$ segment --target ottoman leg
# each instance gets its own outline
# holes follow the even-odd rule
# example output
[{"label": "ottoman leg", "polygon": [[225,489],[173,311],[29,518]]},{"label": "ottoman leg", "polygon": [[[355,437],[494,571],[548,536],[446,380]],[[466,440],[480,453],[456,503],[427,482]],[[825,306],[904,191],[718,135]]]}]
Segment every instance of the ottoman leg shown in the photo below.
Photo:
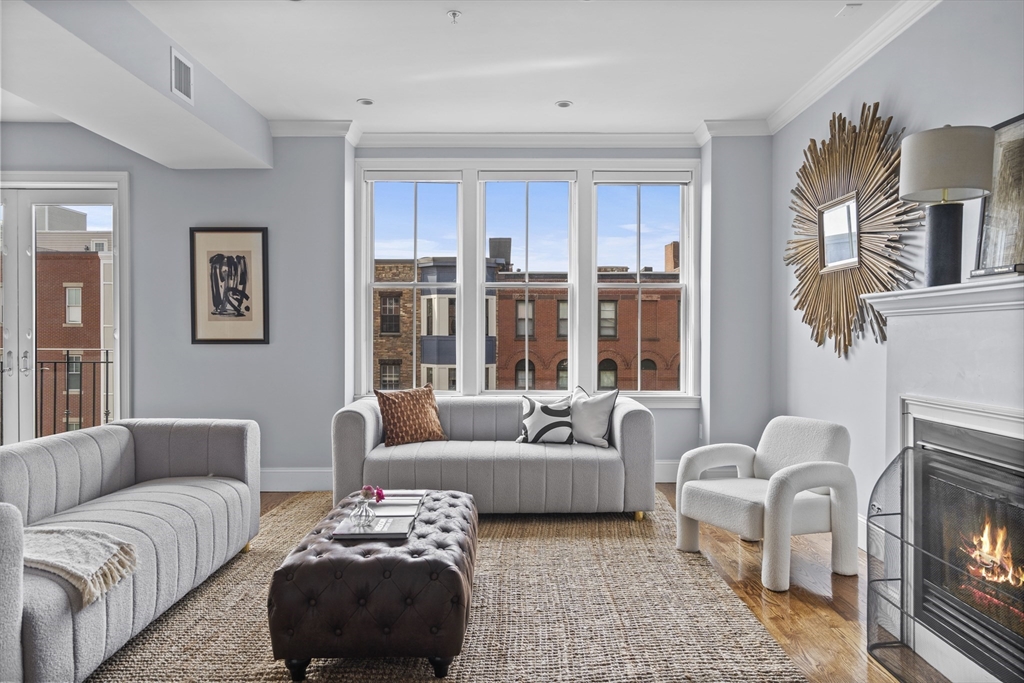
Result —
[{"label": "ottoman leg", "polygon": [[439,657],[428,657],[428,660],[433,666],[436,678],[444,678],[447,674],[450,665],[454,659],[454,657],[449,657],[445,658]]},{"label": "ottoman leg", "polygon": [[290,672],[292,681],[302,681],[306,679],[306,669],[312,660],[308,659],[301,660],[295,659],[286,659],[285,664]]}]

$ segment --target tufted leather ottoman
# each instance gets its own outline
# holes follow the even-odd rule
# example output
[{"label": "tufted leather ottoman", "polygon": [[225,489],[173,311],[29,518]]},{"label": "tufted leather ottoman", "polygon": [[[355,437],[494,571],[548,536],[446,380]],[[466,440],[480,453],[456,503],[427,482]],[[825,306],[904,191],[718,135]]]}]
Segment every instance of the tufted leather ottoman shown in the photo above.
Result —
[{"label": "tufted leather ottoman", "polygon": [[356,543],[336,541],[330,537],[347,508],[355,505],[355,495],[347,497],[300,542],[273,574],[268,600],[269,624],[274,658],[284,659],[294,681],[302,681],[311,658],[360,657],[427,657],[438,677],[444,677],[453,658],[461,652],[469,615],[478,518],[472,495],[455,491],[428,492],[408,540],[399,543],[379,541]]}]

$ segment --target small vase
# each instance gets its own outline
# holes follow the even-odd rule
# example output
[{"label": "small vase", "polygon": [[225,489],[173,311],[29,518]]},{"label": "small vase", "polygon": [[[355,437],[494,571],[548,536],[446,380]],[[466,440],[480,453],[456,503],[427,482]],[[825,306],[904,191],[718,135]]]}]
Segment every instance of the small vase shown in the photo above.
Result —
[{"label": "small vase", "polygon": [[376,517],[376,513],[369,505],[370,501],[367,499],[361,499],[357,501],[356,506],[350,516],[355,525],[361,527],[366,527],[370,526]]}]

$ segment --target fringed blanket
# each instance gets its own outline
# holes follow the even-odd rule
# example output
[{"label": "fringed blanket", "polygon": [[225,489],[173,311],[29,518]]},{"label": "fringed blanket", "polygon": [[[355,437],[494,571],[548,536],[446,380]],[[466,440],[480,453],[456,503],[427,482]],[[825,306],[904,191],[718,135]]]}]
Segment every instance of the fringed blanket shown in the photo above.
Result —
[{"label": "fringed blanket", "polygon": [[24,532],[24,565],[56,574],[69,582],[81,593],[84,607],[95,601],[123,578],[132,574],[136,567],[136,555],[134,546],[106,533],[82,528],[60,527],[25,527]]}]

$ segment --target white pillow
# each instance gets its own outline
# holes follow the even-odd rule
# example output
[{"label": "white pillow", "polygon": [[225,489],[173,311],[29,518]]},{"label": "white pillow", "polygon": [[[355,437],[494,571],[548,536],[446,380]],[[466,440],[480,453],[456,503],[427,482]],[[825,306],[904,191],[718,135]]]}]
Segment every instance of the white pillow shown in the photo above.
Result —
[{"label": "white pillow", "polygon": [[558,443],[573,444],[573,429],[570,417],[571,405],[571,395],[550,403],[541,403],[532,398],[523,396],[523,433],[516,442],[541,443]]},{"label": "white pillow", "polygon": [[611,426],[611,416],[619,391],[615,390],[591,397],[578,385],[571,396],[571,417],[572,435],[577,442],[589,444],[604,448],[609,446],[608,437]]}]

